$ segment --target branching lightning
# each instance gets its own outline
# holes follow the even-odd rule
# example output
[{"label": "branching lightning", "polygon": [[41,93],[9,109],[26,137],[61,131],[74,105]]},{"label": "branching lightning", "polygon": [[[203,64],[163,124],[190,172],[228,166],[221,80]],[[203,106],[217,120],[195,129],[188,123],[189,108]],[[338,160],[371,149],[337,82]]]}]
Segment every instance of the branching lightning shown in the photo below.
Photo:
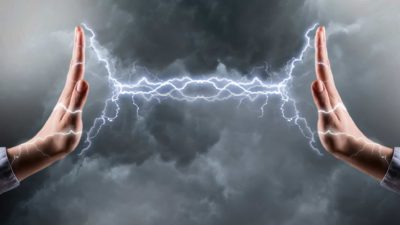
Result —
[{"label": "branching lightning", "polygon": [[[117,118],[120,110],[119,99],[123,96],[128,96],[132,98],[132,103],[137,109],[139,113],[139,107],[135,100],[140,98],[149,101],[154,100],[173,99],[177,101],[184,101],[188,102],[199,101],[216,102],[231,99],[237,99],[240,103],[244,100],[254,101],[261,98],[264,102],[260,108],[262,117],[270,97],[276,97],[280,99],[280,110],[283,118],[288,122],[294,123],[299,129],[302,134],[308,141],[311,148],[319,154],[321,154],[319,150],[315,147],[315,134],[310,127],[306,119],[301,116],[294,99],[290,96],[289,87],[294,78],[293,74],[297,64],[303,62],[306,53],[311,47],[311,42],[310,33],[316,29],[317,25],[316,23],[306,31],[304,36],[305,40],[305,44],[298,57],[291,60],[288,65],[284,75],[279,82],[265,82],[259,78],[255,78],[248,80],[236,80],[214,76],[201,79],[188,77],[190,76],[169,79],[164,81],[155,81],[143,76],[135,82],[123,82],[117,79],[114,73],[115,69],[107,50],[100,46],[96,39],[96,34],[88,25],[82,24],[85,29],[89,32],[90,36],[88,41],[90,47],[100,63],[104,65],[107,72],[107,76],[108,84],[112,90],[111,96],[105,101],[105,105],[100,115],[94,121],[92,125],[86,134],[85,145],[79,155],[85,154],[90,148],[93,141],[106,123],[111,122]],[[192,90],[201,90],[208,90],[200,93]]]}]

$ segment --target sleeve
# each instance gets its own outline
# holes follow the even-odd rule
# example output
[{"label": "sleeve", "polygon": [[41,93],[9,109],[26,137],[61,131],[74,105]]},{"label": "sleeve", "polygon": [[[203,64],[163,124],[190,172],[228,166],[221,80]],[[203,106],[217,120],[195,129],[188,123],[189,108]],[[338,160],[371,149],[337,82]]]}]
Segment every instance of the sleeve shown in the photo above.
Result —
[{"label": "sleeve", "polygon": [[380,184],[384,187],[390,190],[399,194],[400,194],[400,147],[395,147],[397,148],[394,148],[393,156],[386,173]]},{"label": "sleeve", "polygon": [[3,193],[15,188],[19,185],[19,181],[12,170],[10,162],[8,158],[6,148],[0,147],[0,194],[4,194]]}]

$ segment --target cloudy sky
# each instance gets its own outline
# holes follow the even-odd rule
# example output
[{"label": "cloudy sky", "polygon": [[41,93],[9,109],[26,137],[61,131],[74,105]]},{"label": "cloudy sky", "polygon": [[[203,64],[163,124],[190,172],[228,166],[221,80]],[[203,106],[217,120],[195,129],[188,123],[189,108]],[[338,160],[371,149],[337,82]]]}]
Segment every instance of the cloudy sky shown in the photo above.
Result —
[{"label": "cloudy sky", "polygon": [[[213,225],[318,224],[398,224],[399,196],[381,188],[378,182],[354,170],[327,154],[320,156],[313,152],[297,128],[280,117],[277,100],[266,107],[264,117],[259,118],[259,104],[246,102],[239,107],[235,101],[214,103],[165,101],[159,104],[144,102],[139,117],[127,98],[121,100],[121,117],[104,127],[85,159],[78,156],[80,146],[71,156],[21,183],[19,188],[0,196],[0,224],[120,225],[133,224],[149,225],[162,224],[170,225],[205,224]],[[303,35],[306,29],[317,22],[327,27],[330,55],[338,88],[347,107],[354,119],[367,136],[389,147],[399,145],[400,120],[398,116],[400,109],[400,77],[398,73],[400,58],[400,3],[396,1],[348,0],[247,0],[136,0],[32,1],[6,0],[0,2],[0,25],[2,29],[0,37],[0,116],[0,142],[2,146],[12,147],[32,137],[41,126],[51,111],[63,86],[71,52],[74,26],[83,22],[88,24],[96,31],[99,43],[107,49],[118,67],[122,79],[134,79],[143,74],[163,79],[190,74],[194,77],[224,72],[224,76],[231,78],[243,76],[251,77],[253,69],[268,66],[270,72],[257,75],[267,80],[279,75],[288,61],[298,54],[304,43]],[[314,129],[317,117],[309,89],[310,84],[314,78],[313,50],[310,50],[302,64],[297,67],[291,93],[303,115]],[[110,91],[105,80],[106,72],[88,49],[88,69],[86,76],[92,88],[84,115],[84,127],[88,128],[99,114]]]}]

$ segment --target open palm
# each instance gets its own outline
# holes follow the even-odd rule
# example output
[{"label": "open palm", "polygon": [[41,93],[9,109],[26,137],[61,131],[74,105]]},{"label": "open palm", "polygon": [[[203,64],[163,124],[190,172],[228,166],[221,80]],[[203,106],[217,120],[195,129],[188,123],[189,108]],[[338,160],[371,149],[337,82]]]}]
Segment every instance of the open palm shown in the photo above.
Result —
[{"label": "open palm", "polygon": [[315,66],[317,78],[313,83],[311,88],[315,103],[318,109],[319,116],[318,121],[318,133],[323,146],[336,157],[345,161],[364,172],[378,179],[383,177],[388,167],[388,161],[391,157],[393,150],[372,141],[363,134],[354,122],[349,113],[344,105],[334,82],[333,74],[331,70],[326,43],[325,27],[321,27],[316,31],[315,44],[316,53],[315,58]]},{"label": "open palm", "polygon": [[74,49],[65,86],[57,103],[47,121],[37,134],[30,140],[22,144],[7,150],[9,157],[12,162],[12,168],[19,180],[21,180],[46,167],[58,160],[64,157],[69,153],[74,150],[79,143],[82,132],[82,110],[88,94],[88,83],[83,80],[85,59],[85,43],[84,32],[81,27],[76,27],[75,32]]}]

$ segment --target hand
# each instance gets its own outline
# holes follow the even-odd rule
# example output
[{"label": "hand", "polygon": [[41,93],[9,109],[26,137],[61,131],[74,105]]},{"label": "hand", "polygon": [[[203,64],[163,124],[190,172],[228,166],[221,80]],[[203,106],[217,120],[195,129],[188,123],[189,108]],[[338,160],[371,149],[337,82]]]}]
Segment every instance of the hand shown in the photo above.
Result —
[{"label": "hand", "polygon": [[336,157],[345,161],[360,170],[378,179],[382,179],[387,171],[388,163],[392,156],[393,150],[372,141],[365,136],[359,129],[346,109],[335,86],[334,80],[330,65],[326,44],[326,36],[324,27],[319,27],[316,33],[315,42],[316,55],[315,56],[315,64],[317,79],[313,83],[311,88],[314,100],[319,112],[318,125],[318,131],[321,142],[325,149]]},{"label": "hand", "polygon": [[45,124],[39,132],[30,140],[18,146],[8,149],[7,152],[12,165],[13,170],[19,180],[22,180],[31,175],[47,167],[56,161],[64,157],[74,150],[79,143],[82,132],[82,110],[87,98],[89,87],[87,82],[83,80],[85,59],[85,44],[84,31],[80,26],[75,29],[75,35],[74,48],[66,83],[56,106]]}]

